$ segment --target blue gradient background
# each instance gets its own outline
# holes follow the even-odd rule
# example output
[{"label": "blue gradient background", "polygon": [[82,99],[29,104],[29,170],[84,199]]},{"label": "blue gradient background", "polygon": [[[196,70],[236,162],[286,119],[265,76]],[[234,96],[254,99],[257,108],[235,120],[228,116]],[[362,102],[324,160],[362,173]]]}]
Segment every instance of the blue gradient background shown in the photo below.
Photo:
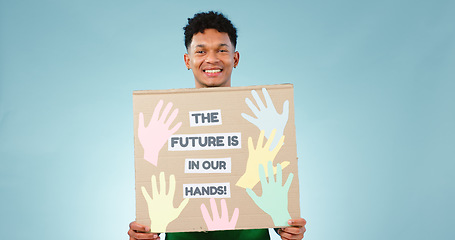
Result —
[{"label": "blue gradient background", "polygon": [[101,0],[97,1],[29,0],[0,0],[0,230],[2,239],[127,239],[128,223],[135,218],[134,184],[132,90],[194,87],[193,75],[184,66],[183,28],[188,17],[201,10],[220,10],[233,20],[239,31],[240,66],[233,73],[233,86],[286,83],[295,84],[296,119],[302,214],[308,221],[305,240],[354,239],[451,239],[454,220],[455,120],[455,1],[384,0],[380,1],[329,0],[313,1],[201,1]]}]

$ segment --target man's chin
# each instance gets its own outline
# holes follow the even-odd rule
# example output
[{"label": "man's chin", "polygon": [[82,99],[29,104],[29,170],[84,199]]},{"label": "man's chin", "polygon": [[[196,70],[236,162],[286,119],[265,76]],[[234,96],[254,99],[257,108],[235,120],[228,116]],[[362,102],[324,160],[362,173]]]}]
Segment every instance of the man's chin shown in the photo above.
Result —
[{"label": "man's chin", "polygon": [[230,80],[206,80],[202,81],[196,81],[196,87],[199,88],[205,88],[222,87],[230,87]]}]

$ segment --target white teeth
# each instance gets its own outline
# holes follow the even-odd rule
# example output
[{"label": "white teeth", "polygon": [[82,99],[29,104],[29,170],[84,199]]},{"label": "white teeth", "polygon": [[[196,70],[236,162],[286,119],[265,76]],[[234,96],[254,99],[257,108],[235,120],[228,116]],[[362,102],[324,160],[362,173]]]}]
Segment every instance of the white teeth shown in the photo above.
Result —
[{"label": "white teeth", "polygon": [[215,70],[205,70],[206,73],[217,73],[222,71],[219,69]]}]

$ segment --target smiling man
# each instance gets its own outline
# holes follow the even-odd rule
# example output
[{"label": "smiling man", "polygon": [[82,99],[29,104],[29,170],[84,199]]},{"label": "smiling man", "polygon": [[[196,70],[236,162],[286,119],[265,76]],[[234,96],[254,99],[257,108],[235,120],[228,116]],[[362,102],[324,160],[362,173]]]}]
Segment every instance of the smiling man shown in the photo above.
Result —
[{"label": "smiling man", "polygon": [[[188,25],[184,28],[185,32],[185,44],[188,52],[184,56],[184,60],[188,70],[192,70],[194,75],[196,88],[213,87],[230,87],[232,70],[239,64],[239,53],[235,51],[237,35],[236,30],[229,21],[223,23],[222,19],[218,19],[216,13],[208,13],[205,20],[200,18],[197,14],[193,19],[189,19]],[[201,22],[201,20],[207,21],[214,25],[209,27]],[[223,26],[231,24],[232,28],[228,26]],[[216,28],[217,25],[221,27]],[[233,42],[231,39],[235,39]]]},{"label": "smiling man", "polygon": [[[236,50],[237,36],[236,28],[232,24],[230,20],[220,13],[212,12],[194,14],[193,18],[188,19],[188,25],[184,27],[185,35],[185,45],[188,53],[184,54],[184,59],[186,67],[193,72],[196,88],[217,87],[230,87],[232,71],[239,63],[239,54]],[[200,232],[176,233],[166,233],[166,240],[194,240],[198,239],[215,240],[229,239],[262,240],[271,239],[267,229],[251,229],[249,230],[236,230],[222,231]],[[290,219],[288,223],[291,227],[277,229],[277,233],[285,240],[292,239],[302,239],[305,231],[305,227],[306,221],[302,218],[297,219]],[[139,224],[135,221],[130,223],[130,228],[128,232],[130,240],[143,239],[159,239],[158,233],[149,233],[150,227]]]},{"label": "smiling man", "polygon": [[184,55],[185,63],[188,69],[192,69],[195,80],[196,88],[213,87],[227,87],[231,86],[231,79],[232,69],[236,67],[239,61],[239,53],[235,49],[234,43],[231,42],[227,33],[221,32],[215,29],[206,29],[202,32],[199,32],[194,35],[187,49],[188,53]]}]

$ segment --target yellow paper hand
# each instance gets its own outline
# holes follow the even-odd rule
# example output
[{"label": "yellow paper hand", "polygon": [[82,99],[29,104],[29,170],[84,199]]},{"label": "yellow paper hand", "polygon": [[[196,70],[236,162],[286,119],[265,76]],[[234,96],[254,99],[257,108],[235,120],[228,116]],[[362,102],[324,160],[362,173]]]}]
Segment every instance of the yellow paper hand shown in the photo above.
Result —
[{"label": "yellow paper hand", "polygon": [[[252,189],[260,180],[258,170],[260,165],[268,166],[267,162],[271,161],[272,162],[274,161],[275,157],[283,145],[285,136],[283,135],[274,149],[270,150],[270,147],[275,137],[276,129],[273,129],[265,145],[263,147],[264,130],[261,131],[257,144],[256,149],[254,149],[253,142],[251,137],[248,138],[248,143],[249,155],[245,172],[241,178],[237,181],[236,185],[243,188],[248,188]],[[290,164],[289,160],[281,163],[282,168],[284,168]],[[264,172],[268,173],[267,166]],[[276,172],[276,167],[274,167],[274,175]]]},{"label": "yellow paper hand", "polygon": [[189,200],[188,198],[184,199],[181,203],[178,208],[174,208],[173,204],[175,189],[175,176],[170,174],[169,189],[168,194],[166,194],[166,184],[165,179],[164,172],[160,172],[160,188],[158,192],[156,180],[156,176],[154,174],[151,179],[152,183],[152,196],[151,198],[144,186],[141,186],[142,193],[147,203],[149,212],[149,216],[151,221],[151,232],[161,233],[166,231],[167,225],[178,217],[183,209],[185,208]]}]

